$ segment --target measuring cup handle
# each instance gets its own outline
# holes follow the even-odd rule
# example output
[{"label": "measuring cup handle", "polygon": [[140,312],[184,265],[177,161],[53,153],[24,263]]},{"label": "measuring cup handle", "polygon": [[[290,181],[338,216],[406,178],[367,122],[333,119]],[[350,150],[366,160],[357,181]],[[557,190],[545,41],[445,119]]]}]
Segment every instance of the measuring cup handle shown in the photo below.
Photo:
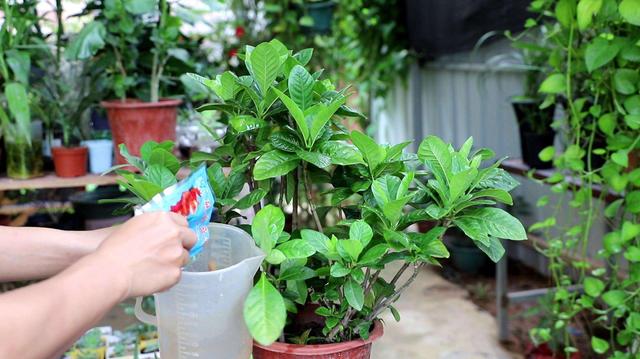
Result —
[{"label": "measuring cup handle", "polygon": [[151,325],[156,325],[157,327],[157,317],[153,315],[149,314],[144,311],[142,307],[142,303],[143,297],[136,297],[136,301],[134,309],[134,313],[137,319],[143,322],[144,323]]}]

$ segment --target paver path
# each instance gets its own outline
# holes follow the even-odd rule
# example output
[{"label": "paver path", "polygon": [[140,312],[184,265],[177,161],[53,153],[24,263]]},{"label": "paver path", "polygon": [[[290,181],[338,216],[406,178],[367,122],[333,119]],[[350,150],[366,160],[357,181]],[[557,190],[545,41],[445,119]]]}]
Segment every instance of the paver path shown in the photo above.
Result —
[{"label": "paver path", "polygon": [[501,359],[519,358],[499,345],[497,338],[497,324],[494,317],[479,308],[468,298],[464,289],[449,282],[430,269],[424,269],[413,284],[395,305],[401,316],[401,321],[397,323],[389,312],[384,314],[385,328],[385,335],[373,345],[372,359],[478,359],[482,358]]}]

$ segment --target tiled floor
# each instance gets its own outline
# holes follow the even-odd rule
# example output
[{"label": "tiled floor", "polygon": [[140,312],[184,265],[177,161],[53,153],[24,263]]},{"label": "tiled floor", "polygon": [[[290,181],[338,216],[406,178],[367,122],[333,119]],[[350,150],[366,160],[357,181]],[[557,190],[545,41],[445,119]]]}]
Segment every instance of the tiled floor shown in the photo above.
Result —
[{"label": "tiled floor", "polygon": [[383,317],[385,324],[385,335],[373,345],[372,359],[474,359],[478,358],[507,359],[520,357],[501,347],[497,340],[497,322],[489,313],[482,311],[466,297],[466,292],[461,288],[445,280],[438,274],[428,269],[424,269],[413,284],[395,305],[401,316],[401,322],[396,322],[388,311]]}]

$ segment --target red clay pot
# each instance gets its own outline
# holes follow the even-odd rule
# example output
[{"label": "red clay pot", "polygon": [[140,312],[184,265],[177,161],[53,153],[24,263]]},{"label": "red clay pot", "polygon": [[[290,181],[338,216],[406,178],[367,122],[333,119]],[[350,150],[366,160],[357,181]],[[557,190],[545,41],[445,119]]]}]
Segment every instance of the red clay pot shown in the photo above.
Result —
[{"label": "red clay pot", "polygon": [[383,335],[383,326],[380,321],[376,321],[372,330],[370,336],[367,340],[360,339],[342,343],[332,344],[308,345],[300,345],[277,342],[267,347],[254,342],[253,349],[253,358],[256,359],[369,359],[371,355],[371,349],[372,343]]},{"label": "red clay pot", "polygon": [[176,127],[177,109],[182,101],[177,99],[164,99],[157,102],[144,102],[137,100],[127,100],[123,102],[119,100],[105,101],[101,102],[102,106],[106,109],[112,134],[117,164],[127,163],[119,152],[118,144],[125,143],[130,153],[136,156],[140,156],[140,147],[146,142],[152,140],[158,142],[169,140],[176,141]]},{"label": "red clay pot", "polygon": [[76,177],[86,175],[87,171],[87,164],[88,148],[83,146],[84,147],[73,147],[69,148],[65,147],[53,147],[52,150],[55,172],[58,177]]},{"label": "red clay pot", "polygon": [[[530,345],[525,356],[526,359],[563,359],[567,357],[563,354],[554,353],[548,345],[546,343],[536,346]],[[579,352],[570,354],[570,359],[581,359],[581,354]]]}]

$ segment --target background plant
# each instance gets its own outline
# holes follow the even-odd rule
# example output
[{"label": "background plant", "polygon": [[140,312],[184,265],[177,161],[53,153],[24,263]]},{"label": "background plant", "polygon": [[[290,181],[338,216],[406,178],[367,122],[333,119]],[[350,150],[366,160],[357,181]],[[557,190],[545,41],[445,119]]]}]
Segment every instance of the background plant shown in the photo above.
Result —
[{"label": "background plant", "polygon": [[[196,153],[189,163],[211,162],[208,169],[211,184],[217,197],[217,219],[226,222],[243,214],[238,210],[253,207],[256,214],[250,227],[244,226],[267,256],[256,284],[245,304],[245,319],[254,338],[264,345],[276,340],[300,343],[330,343],[368,336],[373,321],[388,308],[399,318],[392,305],[417,276],[421,267],[449,256],[441,238],[449,227],[461,229],[495,262],[505,253],[499,239],[526,240],[523,226],[504,210],[494,207],[498,202],[512,204],[509,192],[518,184],[496,164],[480,167],[493,153],[487,149],[473,150],[471,138],[458,151],[435,136],[424,139],[417,154],[405,153],[408,142],[392,146],[379,144],[361,132],[348,132],[341,123],[344,116],[361,116],[346,106],[346,89],[339,90],[319,72],[311,73],[306,69],[313,52],[310,48],[294,53],[276,40],[246,47],[242,55],[249,75],[239,76],[227,71],[211,79],[190,75],[215,92],[220,100],[202,107],[201,111],[218,110],[224,113],[228,131],[212,154]],[[139,196],[139,204],[172,183],[179,163],[171,159],[172,169],[162,169],[166,164],[153,164],[153,151],[164,151],[163,144],[149,143],[143,147],[141,160],[125,154],[125,158],[141,170],[140,175],[123,172],[123,184]],[[309,307],[325,319],[320,324],[308,325],[294,321],[295,313]],[[405,230],[413,224],[425,220],[435,221],[435,228],[427,233],[410,233]],[[384,280],[380,272],[391,262],[399,262],[399,268],[392,279]],[[235,199],[246,184],[250,193],[239,199]]]},{"label": "background plant", "polygon": [[[640,171],[634,164],[640,139],[639,127],[640,99],[639,89],[640,35],[640,3],[636,0],[544,0],[532,2],[531,6],[537,13],[537,17],[528,21],[543,27],[552,48],[547,61],[552,68],[538,90],[546,96],[545,104],[560,103],[565,109],[564,134],[567,145],[563,151],[556,154],[552,147],[541,152],[541,158],[553,161],[559,172],[548,180],[560,199],[554,209],[556,214],[565,204],[576,209],[576,220],[564,225],[556,224],[554,216],[533,225],[531,230],[542,230],[547,238],[549,247],[542,252],[550,258],[550,270],[557,287],[553,308],[553,326],[543,326],[531,332],[535,340],[550,341],[552,329],[563,332],[564,352],[568,355],[577,350],[568,327],[583,314],[593,316],[590,337],[593,351],[614,358],[635,358],[639,354],[640,314],[640,252],[638,214]],[[603,218],[610,229],[602,239],[597,257],[609,270],[587,261],[587,251],[591,230],[598,218]],[[624,197],[611,202],[602,213],[599,204],[609,191],[623,193]],[[573,283],[584,287],[584,293],[568,290]],[[538,203],[545,206],[550,200],[543,196]],[[596,185],[605,188],[601,195],[596,195]],[[583,186],[574,186],[576,179]],[[567,255],[577,259],[568,261]]]}]

